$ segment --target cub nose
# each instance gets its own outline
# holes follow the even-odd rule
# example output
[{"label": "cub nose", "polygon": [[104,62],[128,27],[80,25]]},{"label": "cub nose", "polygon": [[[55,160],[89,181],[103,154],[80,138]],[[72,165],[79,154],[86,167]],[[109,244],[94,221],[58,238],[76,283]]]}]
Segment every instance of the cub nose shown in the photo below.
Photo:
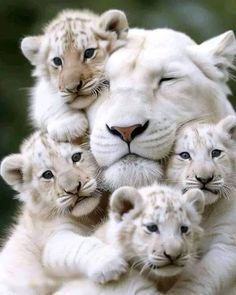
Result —
[{"label": "cub nose", "polygon": [[124,141],[128,143],[129,143],[137,136],[143,133],[147,128],[149,124],[149,121],[148,121],[143,125],[139,124],[135,124],[135,125],[124,127],[114,126],[108,127],[110,126],[106,125],[109,132],[114,135],[117,136],[118,136]]},{"label": "cub nose", "polygon": [[206,178],[195,176],[196,180],[202,184],[205,185],[209,183],[213,180],[214,176],[213,175],[210,177],[204,177]]},{"label": "cub nose", "polygon": [[75,188],[67,190],[65,190],[66,193],[72,195],[76,195],[80,190],[82,185],[83,184],[79,181],[77,186]]},{"label": "cub nose", "polygon": [[78,92],[82,87],[83,82],[81,80],[77,83],[78,82],[68,84],[65,88],[67,92],[72,93]]},{"label": "cub nose", "polygon": [[178,251],[174,253],[171,253],[164,251],[164,253],[163,253],[166,258],[167,258],[172,262],[176,261],[177,259],[181,257],[182,253],[181,250]]}]

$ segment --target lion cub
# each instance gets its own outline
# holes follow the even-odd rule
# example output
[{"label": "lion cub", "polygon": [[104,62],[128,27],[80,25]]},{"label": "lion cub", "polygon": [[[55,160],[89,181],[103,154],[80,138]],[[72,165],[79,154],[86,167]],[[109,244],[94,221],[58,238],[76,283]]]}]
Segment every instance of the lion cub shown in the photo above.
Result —
[{"label": "lion cub", "polygon": [[97,191],[97,167],[90,152],[82,146],[65,143],[58,143],[52,140],[49,135],[36,132],[22,145],[20,153],[8,156],[1,162],[1,174],[4,180],[19,192],[17,198],[23,202],[21,213],[11,235],[0,253],[0,294],[44,294],[50,294],[63,277],[77,277],[82,274],[97,282],[104,282],[118,278],[126,269],[126,263],[117,251],[94,237],[90,237],[94,227],[83,222],[83,216],[87,216],[97,208],[101,198]]},{"label": "lion cub", "polygon": [[196,258],[199,241],[203,230],[199,226],[201,219],[201,214],[204,208],[204,195],[199,189],[192,190],[184,194],[174,188],[155,184],[155,185],[138,189],[130,187],[123,187],[114,192],[111,198],[109,219],[102,227],[98,229],[95,235],[102,240],[104,240],[120,251],[133,270],[120,281],[112,283],[102,286],[96,285],[88,280],[73,282],[66,284],[56,295],[77,294],[75,290],[80,290],[81,295],[91,294],[95,295],[106,294],[125,294],[129,295],[136,294],[160,294],[157,290],[161,291],[165,291],[171,287],[180,275],[191,267]]},{"label": "lion cub", "polygon": [[84,135],[87,129],[88,125],[84,110],[110,85],[104,73],[104,68],[106,60],[111,53],[116,49],[125,44],[125,40],[128,32],[128,23],[125,15],[122,11],[116,10],[108,10],[100,16],[86,10],[64,10],[47,25],[42,35],[24,38],[21,44],[21,48],[24,55],[35,67],[33,75],[38,80],[32,90],[32,97],[30,111],[30,116],[35,127],[47,130],[51,137],[58,141],[68,141]]},{"label": "lion cub", "polygon": [[210,295],[235,294],[236,286],[236,195],[235,187],[236,181],[236,116],[229,116],[215,125],[211,124],[196,123],[185,127],[178,133],[173,154],[170,159],[167,171],[167,177],[172,183],[174,182],[182,189],[189,192],[193,189],[201,189],[205,196],[206,206],[203,216],[202,226],[205,232],[200,246],[202,255],[198,263],[177,283],[175,288],[167,294],[184,294],[188,289],[188,295],[198,294],[205,295]]}]

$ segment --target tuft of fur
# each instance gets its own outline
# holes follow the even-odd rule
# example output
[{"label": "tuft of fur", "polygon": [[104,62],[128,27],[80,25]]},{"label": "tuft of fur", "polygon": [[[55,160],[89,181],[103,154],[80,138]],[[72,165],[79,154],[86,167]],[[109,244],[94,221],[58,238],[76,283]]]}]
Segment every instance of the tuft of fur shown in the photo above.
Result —
[{"label": "tuft of fur", "polygon": [[105,294],[159,294],[159,292],[168,290],[174,284],[178,277],[191,268],[197,257],[198,246],[202,235],[202,230],[199,225],[201,220],[201,215],[204,209],[204,198],[203,193],[199,190],[193,190],[184,194],[174,188],[156,184],[151,186],[142,188],[138,190],[132,187],[123,187],[115,191],[111,197],[110,206],[110,215],[108,221],[96,231],[95,236],[116,248],[120,251],[125,259],[129,262],[131,269],[130,273],[123,278],[118,282],[113,283],[100,287],[96,285],[88,280],[74,281],[66,284],[56,295],[70,294],[74,294],[75,287],[83,294],[89,294],[90,291],[93,295]]},{"label": "tuft of fur", "polygon": [[22,52],[35,68],[33,74],[36,78],[36,83],[31,92],[30,117],[34,127],[40,128],[48,131],[51,137],[58,141],[69,141],[84,135],[88,127],[88,123],[84,110],[98,98],[100,94],[108,88],[109,84],[108,78],[104,75],[104,66],[109,55],[118,48],[124,45],[128,29],[128,23],[125,15],[122,11],[116,10],[108,10],[99,16],[87,10],[64,10],[45,27],[42,35],[26,37],[22,40],[21,46]]},{"label": "tuft of fur", "polygon": [[89,150],[85,148],[83,144],[59,143],[53,140],[47,133],[36,132],[22,144],[20,153],[11,155],[4,158],[1,164],[1,174],[4,180],[18,192],[17,198],[23,203],[22,209],[18,221],[0,254],[0,293],[5,294],[34,295],[51,294],[60,284],[63,278],[84,275],[97,282],[103,282],[115,279],[126,270],[126,263],[119,253],[96,238],[90,236],[94,230],[94,225],[90,222],[89,217],[98,208],[101,198],[98,190],[97,165]]},{"label": "tuft of fur", "polygon": [[236,202],[235,198],[236,168],[236,116],[228,116],[217,124],[196,123],[185,127],[179,131],[175,144],[174,149],[167,168],[167,180],[185,191],[190,191],[197,188],[202,190],[207,205],[204,212],[201,225],[204,229],[205,233],[200,245],[201,253],[200,259],[192,269],[182,277],[173,289],[168,294],[175,295],[182,293],[208,295],[235,294],[236,260]]}]

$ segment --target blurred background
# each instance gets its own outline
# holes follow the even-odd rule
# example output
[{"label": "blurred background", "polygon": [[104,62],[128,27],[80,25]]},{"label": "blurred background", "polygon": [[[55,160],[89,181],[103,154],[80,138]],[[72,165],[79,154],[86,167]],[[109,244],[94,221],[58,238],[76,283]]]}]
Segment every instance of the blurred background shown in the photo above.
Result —
[{"label": "blurred background", "polygon": [[[124,10],[128,18],[131,27],[141,27],[148,28],[167,27],[182,31],[190,35],[195,41],[200,42],[231,29],[236,30],[236,0],[195,0],[104,0],[10,0],[0,0],[0,119],[0,159],[12,152],[17,152],[22,139],[31,132],[31,128],[27,119],[28,89],[33,83],[30,73],[32,68],[28,62],[21,53],[19,44],[22,37],[29,35],[39,34],[43,25],[55,16],[57,12],[65,8],[88,8],[96,12],[100,13],[108,9],[115,8]],[[14,194],[2,180],[0,180],[0,237],[2,237],[7,230],[9,225],[12,221],[16,211],[17,201],[13,199]],[[236,94],[236,81],[230,81],[232,92]],[[236,96],[230,98],[236,107]]]}]

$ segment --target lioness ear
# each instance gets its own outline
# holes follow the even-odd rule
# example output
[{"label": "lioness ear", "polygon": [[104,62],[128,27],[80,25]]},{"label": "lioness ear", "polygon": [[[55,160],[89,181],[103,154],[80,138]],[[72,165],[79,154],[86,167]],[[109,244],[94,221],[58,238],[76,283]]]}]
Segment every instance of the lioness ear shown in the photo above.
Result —
[{"label": "lioness ear", "polygon": [[222,131],[228,135],[231,139],[236,140],[236,116],[230,115],[220,121],[217,125],[217,126],[221,132]]},{"label": "lioness ear", "polygon": [[197,213],[202,214],[204,210],[205,204],[205,198],[203,192],[199,189],[192,189],[188,191],[184,194],[184,198],[185,197],[187,203],[194,208]]},{"label": "lioness ear", "polygon": [[100,16],[100,22],[99,24],[101,29],[107,33],[112,40],[113,44],[112,45],[112,50],[113,50],[123,45],[124,45],[124,40],[126,40],[128,32],[129,27],[128,22],[126,16],[123,11],[117,10],[108,10]]},{"label": "lioness ear", "polygon": [[211,57],[212,60],[215,66],[224,73],[224,78],[228,79],[227,69],[229,68],[233,68],[233,64],[234,58],[236,54],[236,43],[235,36],[233,32],[234,31],[228,31],[216,37],[215,37],[208,40],[199,45],[199,49],[204,53]]},{"label": "lioness ear", "polygon": [[132,187],[126,186],[125,186],[118,189],[112,194],[110,202],[111,212],[114,217],[117,221],[121,221],[127,217],[134,216],[141,210],[143,203],[142,197],[136,189]]},{"label": "lioness ear", "polygon": [[19,191],[22,184],[23,179],[21,178],[23,177],[22,173],[24,161],[22,155],[20,154],[12,154],[12,155],[5,157],[1,163],[1,168],[0,166],[1,174],[2,178],[10,185],[16,190]]},{"label": "lioness ear", "polygon": [[42,40],[42,37],[40,36],[34,36],[32,37],[25,37],[21,42],[21,48],[22,52],[27,59],[34,65],[36,65],[37,64],[38,56]]}]

